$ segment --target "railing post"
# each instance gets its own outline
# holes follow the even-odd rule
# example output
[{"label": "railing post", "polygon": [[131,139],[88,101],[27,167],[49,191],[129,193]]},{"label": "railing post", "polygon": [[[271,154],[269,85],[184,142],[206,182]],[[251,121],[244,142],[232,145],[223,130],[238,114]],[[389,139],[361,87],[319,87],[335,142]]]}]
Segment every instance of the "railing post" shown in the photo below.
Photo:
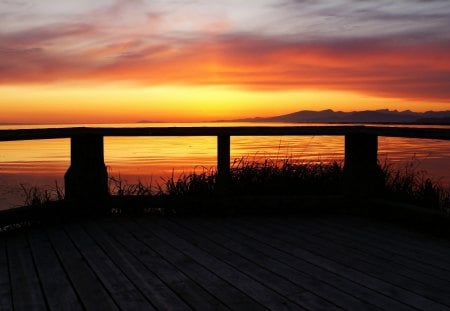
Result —
[{"label": "railing post", "polygon": [[71,137],[71,164],[65,175],[65,199],[71,202],[83,204],[88,206],[105,200],[108,196],[108,177],[104,159],[103,136],[97,135],[78,135]]},{"label": "railing post", "polygon": [[376,134],[353,133],[345,134],[345,151],[344,174],[344,194],[351,196],[369,196],[375,194],[382,186],[383,181],[381,169],[378,164],[377,154],[378,146],[378,138]]},{"label": "railing post", "polygon": [[217,183],[218,189],[221,194],[226,193],[230,180],[230,135],[222,134],[217,136],[217,174],[218,172],[217,179]]}]

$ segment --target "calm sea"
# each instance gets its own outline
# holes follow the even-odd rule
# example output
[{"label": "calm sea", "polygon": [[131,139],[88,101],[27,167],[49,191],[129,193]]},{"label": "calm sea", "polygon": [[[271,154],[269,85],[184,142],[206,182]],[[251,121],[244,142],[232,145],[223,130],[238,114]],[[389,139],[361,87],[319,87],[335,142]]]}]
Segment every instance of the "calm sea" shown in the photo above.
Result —
[{"label": "calm sea", "polygon": [[[160,183],[169,176],[215,168],[216,162],[216,137],[105,137],[105,160],[110,176],[119,177],[129,183],[139,180],[148,184]],[[66,139],[0,142],[0,210],[21,205],[25,199],[21,184],[27,188],[34,186],[53,189],[56,182],[63,187],[63,176],[70,163],[70,141]],[[250,161],[269,158],[274,159],[292,158],[294,160],[306,162],[316,162],[343,161],[344,138],[327,136],[280,136],[278,137],[231,137],[231,153],[232,161],[244,157]],[[382,162],[387,161],[401,167],[411,162],[417,170],[425,170],[429,176],[446,185],[450,184],[450,141],[379,137],[379,158]],[[0,129],[67,127],[89,126],[94,127],[203,126],[253,126],[260,125],[273,126],[302,124],[274,123],[154,123],[146,124],[50,125],[14,126],[0,126]]]}]

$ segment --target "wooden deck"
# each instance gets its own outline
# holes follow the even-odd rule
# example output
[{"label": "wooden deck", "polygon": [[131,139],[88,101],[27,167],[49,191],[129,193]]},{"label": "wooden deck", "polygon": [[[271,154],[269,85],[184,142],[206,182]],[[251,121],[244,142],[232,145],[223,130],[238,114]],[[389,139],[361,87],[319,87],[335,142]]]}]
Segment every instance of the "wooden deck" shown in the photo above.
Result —
[{"label": "wooden deck", "polygon": [[0,310],[190,310],[259,310],[263,309],[282,310],[380,310],[450,310],[450,241],[432,238],[379,222],[370,222],[362,218],[336,217],[304,217],[278,218],[260,217],[255,218],[153,218],[113,219],[34,229],[27,232],[0,235]]}]

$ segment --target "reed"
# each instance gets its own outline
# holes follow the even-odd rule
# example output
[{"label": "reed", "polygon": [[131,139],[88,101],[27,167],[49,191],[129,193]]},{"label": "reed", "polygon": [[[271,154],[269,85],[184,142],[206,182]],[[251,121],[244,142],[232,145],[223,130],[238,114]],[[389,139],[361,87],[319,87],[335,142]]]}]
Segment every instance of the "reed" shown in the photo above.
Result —
[{"label": "reed", "polygon": [[445,215],[450,216],[450,186],[445,186],[438,180],[433,179],[427,176],[427,172],[420,169],[420,160],[415,159],[399,167],[397,167],[390,163],[385,162],[382,168],[384,176],[384,187],[382,196],[391,200],[402,202],[411,203],[424,208],[438,210],[444,213]]},{"label": "reed", "polygon": [[[231,177],[228,187],[228,195],[241,196],[249,195],[257,196],[278,195],[282,196],[297,195],[337,195],[342,194],[343,166],[341,162],[322,163],[306,162],[299,162],[292,159],[265,159],[261,161],[251,160],[247,157],[241,157],[232,163],[230,173]],[[415,159],[401,167],[395,166],[391,163],[385,162],[382,166],[384,185],[377,196],[399,202],[410,203],[422,207],[441,211],[446,215],[450,216],[450,188],[443,186],[440,182],[427,177],[426,172],[419,169],[420,163]],[[129,183],[121,177],[111,177],[109,185],[111,194],[116,198],[125,197],[142,197],[161,200],[174,198],[191,197],[200,199],[218,195],[217,178],[217,170],[203,167],[196,167],[193,173],[183,173],[177,176],[173,173],[170,177],[158,182],[145,184],[140,181],[136,183]],[[38,187],[27,188],[21,184],[24,195],[24,202],[26,206],[45,206],[48,202],[60,201],[64,200],[64,191],[56,182],[54,187],[50,189],[42,189]]]},{"label": "reed", "polygon": [[19,185],[22,190],[23,195],[24,199],[24,206],[36,207],[40,207],[45,206],[50,202],[55,202],[64,200],[64,189],[59,185],[56,180],[53,187],[48,187],[44,188],[36,186],[31,187],[27,187],[23,184]]},{"label": "reed", "polygon": [[289,195],[294,194],[298,195],[307,194],[336,194],[341,193],[343,172],[342,163],[338,162],[326,163],[298,162],[291,159],[276,160],[266,159],[260,162],[256,161],[250,161],[246,158],[242,158],[234,161],[231,170],[230,192],[234,194],[267,195]]}]

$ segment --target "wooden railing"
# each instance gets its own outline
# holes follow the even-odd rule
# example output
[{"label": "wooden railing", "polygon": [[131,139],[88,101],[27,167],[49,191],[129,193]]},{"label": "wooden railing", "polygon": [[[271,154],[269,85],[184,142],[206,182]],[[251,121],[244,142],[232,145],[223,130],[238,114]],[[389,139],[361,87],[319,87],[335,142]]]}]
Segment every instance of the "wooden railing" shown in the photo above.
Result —
[{"label": "wooden railing", "polygon": [[367,194],[374,188],[379,167],[377,162],[378,136],[395,137],[437,139],[450,140],[450,129],[434,128],[388,127],[374,126],[252,126],[248,127],[150,127],[128,128],[59,128],[37,129],[0,130],[0,141],[6,141],[71,138],[71,164],[65,176],[65,187],[66,199],[79,202],[103,200],[108,194],[108,177],[104,160],[103,136],[217,136],[217,159],[218,185],[222,193],[226,194],[227,185],[230,178],[230,136],[345,136],[344,181],[344,188],[347,193]]}]

